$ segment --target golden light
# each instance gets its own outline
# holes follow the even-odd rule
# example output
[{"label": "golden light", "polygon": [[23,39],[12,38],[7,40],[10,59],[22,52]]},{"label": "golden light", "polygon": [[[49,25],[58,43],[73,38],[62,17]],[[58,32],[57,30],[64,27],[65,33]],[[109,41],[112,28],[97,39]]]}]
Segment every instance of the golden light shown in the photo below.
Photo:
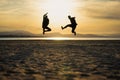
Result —
[{"label": "golden light", "polygon": [[74,5],[73,0],[46,0],[48,1],[44,2],[45,3],[41,5],[43,6],[41,6],[44,12],[48,12],[49,17],[54,23],[58,24],[59,23],[60,24],[66,21],[63,20],[67,18],[65,17],[73,13],[74,11]]},{"label": "golden light", "polygon": [[49,38],[44,38],[44,40],[69,40],[74,38],[62,37],[47,37]]}]

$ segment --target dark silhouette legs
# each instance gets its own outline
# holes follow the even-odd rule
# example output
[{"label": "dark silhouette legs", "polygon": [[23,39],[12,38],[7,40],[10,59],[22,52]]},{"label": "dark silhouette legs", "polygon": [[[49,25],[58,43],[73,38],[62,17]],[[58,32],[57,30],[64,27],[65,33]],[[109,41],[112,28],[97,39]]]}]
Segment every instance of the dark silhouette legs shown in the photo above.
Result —
[{"label": "dark silhouette legs", "polygon": [[73,25],[69,24],[65,26],[66,27],[61,26],[62,29],[64,29],[68,27],[71,27]]},{"label": "dark silhouette legs", "polygon": [[45,32],[48,32],[52,30],[48,27],[44,27],[46,28],[43,28],[43,34],[45,34]]},{"label": "dark silhouette legs", "polygon": [[[65,27],[61,26],[62,30],[68,27],[71,27],[72,29],[72,31],[70,32],[74,33],[75,36],[76,34],[75,30],[77,25],[75,18],[76,17],[71,17],[69,14],[68,19],[70,20],[71,24],[66,25]],[[49,19],[47,15],[49,13],[47,13],[43,15],[43,23],[42,21],[43,34],[46,34],[44,33],[52,30],[48,27],[49,23]]]},{"label": "dark silhouette legs", "polygon": [[76,34],[75,29],[77,27],[72,28],[72,34],[73,32],[75,36]]},{"label": "dark silhouette legs", "polygon": [[61,26],[62,30],[68,27],[71,27],[72,29],[72,31],[71,32],[75,34],[73,35],[76,35],[75,28],[76,30],[76,25],[73,25],[69,24],[65,26],[66,27]]}]

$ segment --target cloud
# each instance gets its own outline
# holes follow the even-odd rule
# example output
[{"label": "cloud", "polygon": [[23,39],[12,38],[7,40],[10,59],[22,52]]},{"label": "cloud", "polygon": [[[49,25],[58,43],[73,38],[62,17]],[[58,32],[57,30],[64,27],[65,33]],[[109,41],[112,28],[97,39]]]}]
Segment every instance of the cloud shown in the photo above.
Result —
[{"label": "cloud", "polygon": [[120,20],[120,17],[115,16],[111,15],[113,16],[109,15],[107,16],[92,16],[93,18],[106,19],[119,20]]},{"label": "cloud", "polygon": [[37,6],[39,2],[39,6],[43,1],[44,3],[44,0],[0,0],[0,15],[19,15],[17,16],[24,14],[29,14],[34,13],[35,6],[37,3]]},{"label": "cloud", "polygon": [[[119,7],[120,3],[120,0],[101,0],[103,1],[99,0],[88,0],[90,1],[86,1],[85,4],[85,5],[82,9],[82,10],[85,15],[86,16],[94,18],[103,19],[107,19],[120,20],[120,11]],[[105,2],[106,1],[108,2]]]},{"label": "cloud", "polygon": [[0,15],[19,15],[21,11],[22,13],[23,11],[22,10],[25,8],[26,2],[25,0],[18,0],[20,1],[16,0],[0,0]]},{"label": "cloud", "polygon": [[0,10],[4,11],[14,9],[19,8],[23,6],[25,2],[24,0],[16,1],[18,0],[0,0]]},{"label": "cloud", "polygon": [[98,2],[106,1],[104,2],[111,1],[120,1],[120,0],[80,0],[83,1],[100,1]]}]

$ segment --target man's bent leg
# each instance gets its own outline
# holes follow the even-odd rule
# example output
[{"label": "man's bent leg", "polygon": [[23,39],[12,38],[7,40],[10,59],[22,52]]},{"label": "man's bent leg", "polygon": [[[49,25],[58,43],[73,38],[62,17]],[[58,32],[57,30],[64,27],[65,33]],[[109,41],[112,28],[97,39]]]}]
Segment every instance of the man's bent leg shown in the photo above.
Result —
[{"label": "man's bent leg", "polygon": [[45,29],[43,27],[43,36],[45,33]]},{"label": "man's bent leg", "polygon": [[65,27],[61,26],[62,29],[64,29],[68,27],[71,27],[71,24],[66,25]]},{"label": "man's bent leg", "polygon": [[48,27],[45,28],[47,29],[46,32],[50,31],[52,30]]},{"label": "man's bent leg", "polygon": [[75,28],[76,30],[76,26],[72,26],[72,34],[73,32],[75,36],[76,35]]}]

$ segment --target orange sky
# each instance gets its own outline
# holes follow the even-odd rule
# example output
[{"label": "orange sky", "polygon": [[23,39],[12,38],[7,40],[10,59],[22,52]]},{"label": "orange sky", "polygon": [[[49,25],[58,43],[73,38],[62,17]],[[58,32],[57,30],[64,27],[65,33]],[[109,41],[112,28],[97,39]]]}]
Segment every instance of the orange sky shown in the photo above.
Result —
[{"label": "orange sky", "polygon": [[117,34],[115,33],[119,34],[120,30],[120,8],[119,10],[120,1],[118,0],[0,0],[0,32],[6,31],[23,30],[38,34],[39,33],[43,34],[42,33],[42,27],[41,29],[42,21],[42,17],[44,13],[48,12],[48,16],[50,20],[50,22],[49,27],[52,28],[52,32],[50,33],[57,32],[64,34],[71,34],[70,28],[67,29],[63,31],[61,30],[60,26],[64,26],[69,23],[70,23],[68,18],[67,17],[68,15],[75,16],[77,21],[78,25],[76,29],[77,33],[86,34]]}]

